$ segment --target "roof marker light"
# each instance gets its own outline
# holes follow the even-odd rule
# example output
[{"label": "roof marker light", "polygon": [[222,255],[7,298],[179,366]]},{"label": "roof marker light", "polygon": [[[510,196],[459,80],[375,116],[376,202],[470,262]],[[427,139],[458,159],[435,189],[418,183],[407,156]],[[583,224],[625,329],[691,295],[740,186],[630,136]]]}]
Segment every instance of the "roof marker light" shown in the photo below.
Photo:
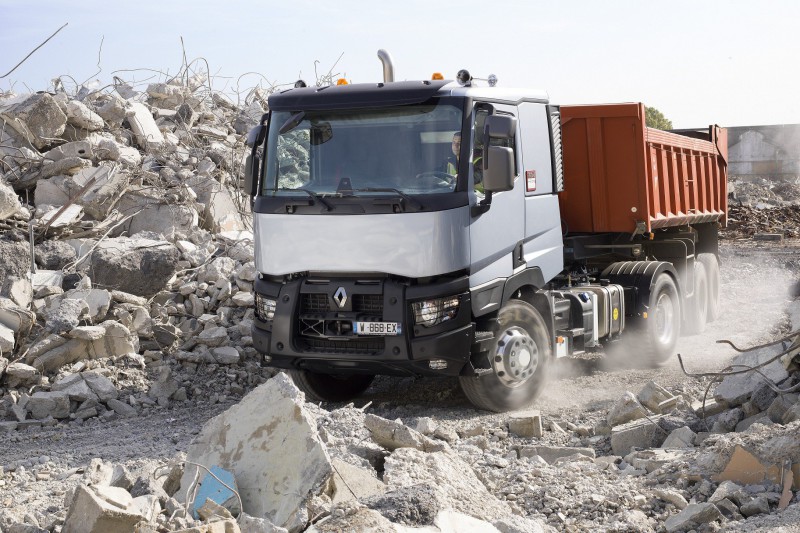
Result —
[{"label": "roof marker light", "polygon": [[342,78],[341,78],[337,80],[336,85],[348,85],[348,81],[346,79]]},{"label": "roof marker light", "polygon": [[443,80],[444,78],[441,72],[434,72],[431,77],[432,80]]}]

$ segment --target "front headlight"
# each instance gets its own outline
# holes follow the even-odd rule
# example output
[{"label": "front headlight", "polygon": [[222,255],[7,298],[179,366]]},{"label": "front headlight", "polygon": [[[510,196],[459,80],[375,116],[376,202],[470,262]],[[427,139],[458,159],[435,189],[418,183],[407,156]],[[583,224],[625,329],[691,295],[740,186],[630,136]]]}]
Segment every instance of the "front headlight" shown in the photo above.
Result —
[{"label": "front headlight", "polygon": [[268,298],[256,293],[255,298],[255,311],[259,319],[264,321],[273,320],[277,304],[276,300]]},{"label": "front headlight", "polygon": [[455,296],[446,298],[439,298],[412,303],[412,308],[415,318],[415,323],[427,327],[431,327],[442,323],[453,318],[457,315],[459,307],[459,298]]}]

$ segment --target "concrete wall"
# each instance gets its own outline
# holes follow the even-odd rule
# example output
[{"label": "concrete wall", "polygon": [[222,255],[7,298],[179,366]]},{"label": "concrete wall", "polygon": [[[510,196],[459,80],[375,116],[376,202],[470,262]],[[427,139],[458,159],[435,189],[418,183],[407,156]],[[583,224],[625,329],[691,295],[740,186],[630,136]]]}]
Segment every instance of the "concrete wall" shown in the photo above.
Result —
[{"label": "concrete wall", "polygon": [[763,176],[800,175],[800,124],[733,127],[728,128],[729,142],[729,163],[728,172],[730,176]]}]

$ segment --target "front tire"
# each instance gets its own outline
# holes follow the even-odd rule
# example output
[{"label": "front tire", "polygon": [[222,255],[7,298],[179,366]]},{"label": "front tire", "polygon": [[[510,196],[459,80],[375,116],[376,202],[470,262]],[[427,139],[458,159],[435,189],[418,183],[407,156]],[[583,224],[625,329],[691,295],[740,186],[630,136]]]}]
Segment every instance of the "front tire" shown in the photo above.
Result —
[{"label": "front tire", "polygon": [[551,361],[551,343],[546,324],[537,310],[525,301],[511,300],[499,312],[499,327],[489,355],[491,367],[491,371],[478,376],[464,376],[459,378],[462,389],[469,400],[478,408],[491,411],[500,412],[518,409],[532,403],[543,390],[549,365]]},{"label": "front tire", "polygon": [[355,374],[345,375],[314,373],[308,370],[297,370],[293,369],[288,371],[292,379],[299,389],[305,393],[307,401],[324,401],[339,402],[348,401],[361,395],[371,384],[375,376],[370,374]]}]

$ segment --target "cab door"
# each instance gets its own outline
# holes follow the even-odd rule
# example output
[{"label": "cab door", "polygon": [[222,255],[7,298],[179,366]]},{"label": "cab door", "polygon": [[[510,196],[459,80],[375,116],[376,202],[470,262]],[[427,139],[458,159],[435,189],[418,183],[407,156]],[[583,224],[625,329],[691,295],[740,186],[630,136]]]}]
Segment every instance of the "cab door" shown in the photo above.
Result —
[{"label": "cab door", "polygon": [[[470,287],[475,287],[489,283],[501,281],[513,274],[515,269],[515,250],[519,256],[524,237],[525,229],[525,208],[524,181],[519,173],[522,166],[518,147],[519,121],[515,139],[508,141],[514,151],[515,169],[514,190],[493,194],[491,206],[487,211],[477,214],[474,209],[471,215],[470,236],[471,267],[470,272]],[[477,164],[469,164],[470,202],[471,206],[477,206],[485,197],[482,186],[480,167],[483,155],[482,136],[484,119],[490,114],[506,114],[517,118],[518,111],[516,106],[500,104],[476,103],[473,110],[471,145],[471,162],[480,157]],[[461,157],[465,155],[463,149]]]}]

